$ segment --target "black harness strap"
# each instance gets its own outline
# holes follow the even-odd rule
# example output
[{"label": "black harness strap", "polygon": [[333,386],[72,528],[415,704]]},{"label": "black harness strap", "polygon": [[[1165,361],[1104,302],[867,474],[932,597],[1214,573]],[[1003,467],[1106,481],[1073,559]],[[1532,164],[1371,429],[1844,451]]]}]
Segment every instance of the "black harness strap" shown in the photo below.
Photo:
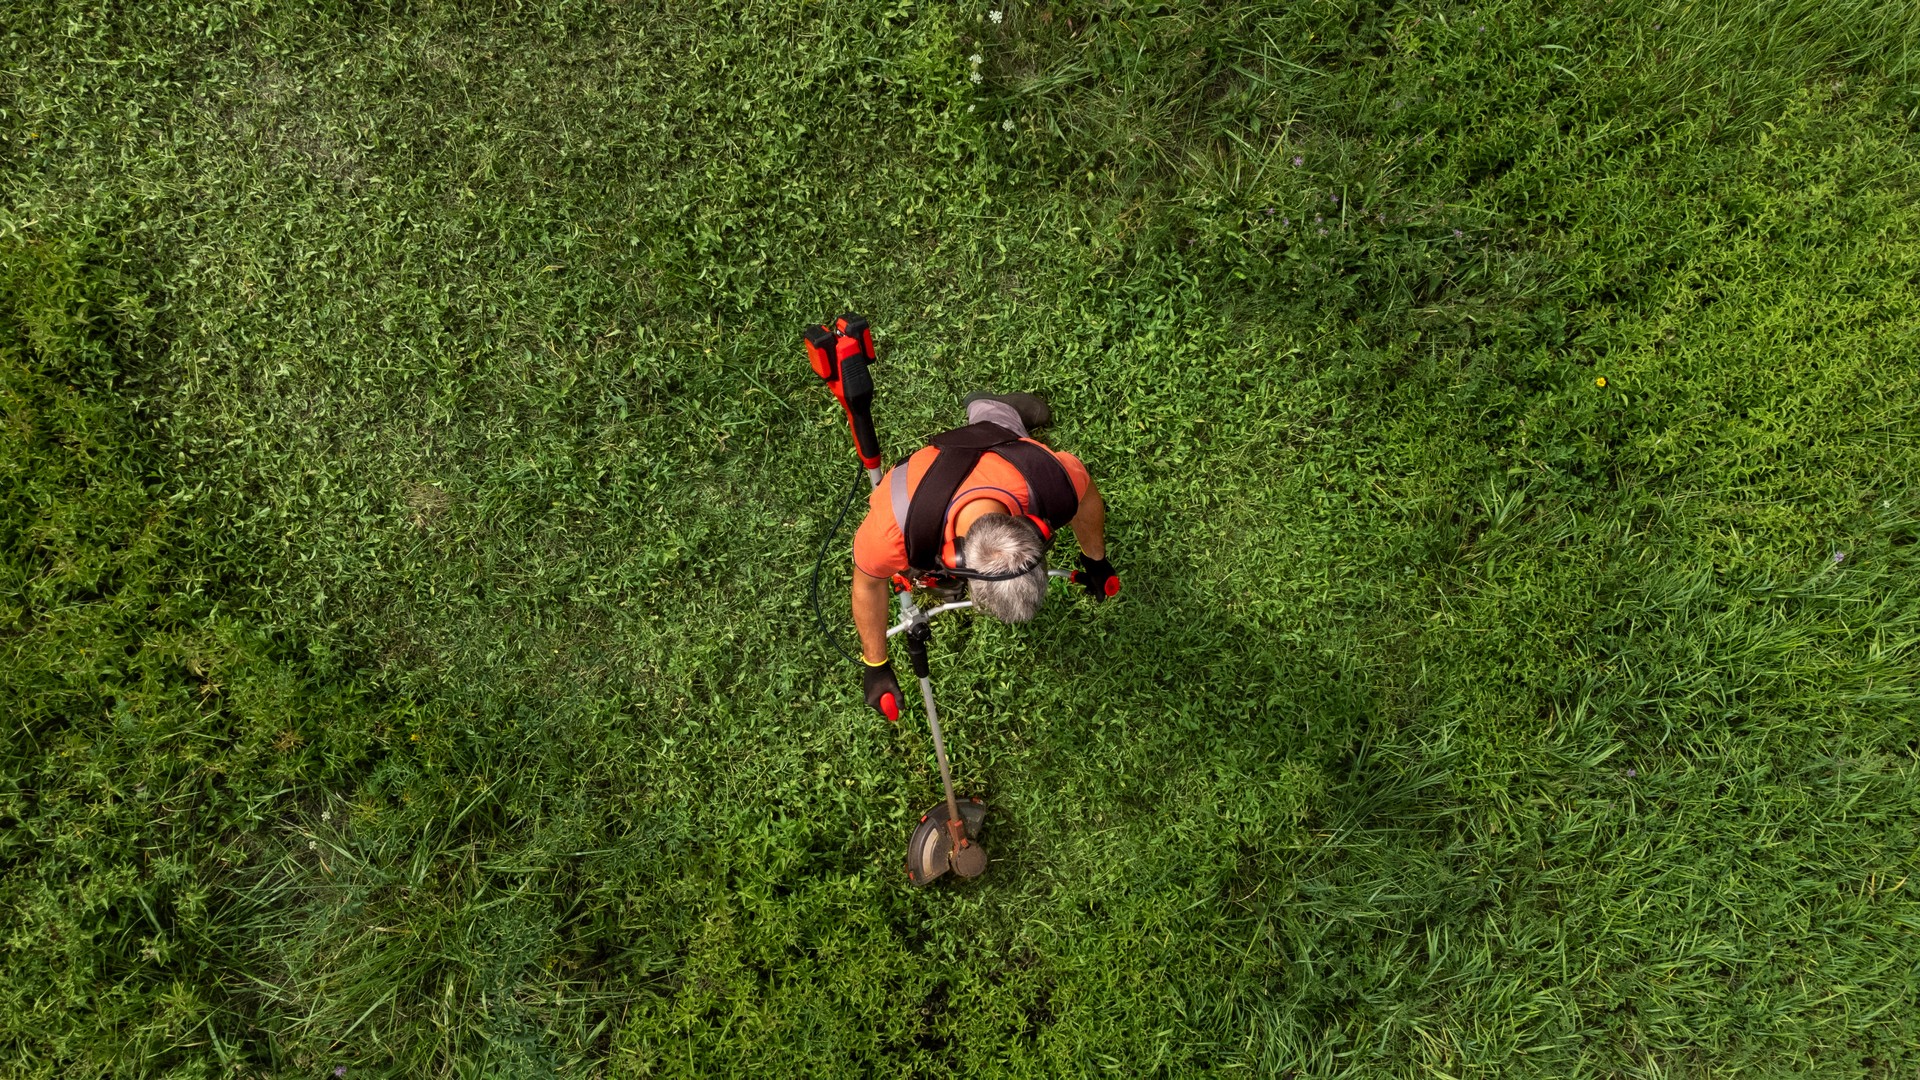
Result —
[{"label": "black harness strap", "polygon": [[1022,441],[1014,441],[996,448],[992,451],[1014,466],[1027,483],[1032,513],[1046,523],[1049,532],[1071,521],[1077,513],[1079,500],[1069,475],[1052,453],[1040,446]]},{"label": "black harness strap", "polygon": [[914,490],[906,516],[904,535],[909,565],[923,571],[943,568],[940,556],[947,513],[958,490],[986,453],[996,454],[1015,468],[1027,484],[1032,513],[1053,530],[1072,520],[1078,509],[1078,496],[1064,467],[1043,447],[1022,441],[1013,431],[988,421],[954,429],[933,438],[929,444],[937,450],[935,460]]}]

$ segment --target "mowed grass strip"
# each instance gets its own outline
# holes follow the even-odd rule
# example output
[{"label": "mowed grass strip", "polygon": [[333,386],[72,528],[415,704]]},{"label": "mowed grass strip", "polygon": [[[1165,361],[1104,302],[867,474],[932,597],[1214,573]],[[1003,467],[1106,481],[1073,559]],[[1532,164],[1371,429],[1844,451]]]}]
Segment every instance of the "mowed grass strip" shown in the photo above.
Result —
[{"label": "mowed grass strip", "polygon": [[[0,1051],[20,1076],[1077,1075],[1911,1075],[1920,1043],[1920,907],[1913,901],[1920,745],[1920,398],[1917,15],[1904,4],[1409,6],[1176,4],[367,6],[169,3],[118,14],[69,4],[7,4],[0,117],[0,371],[4,376],[0,901],[8,915]],[[1107,494],[1123,599],[1095,607],[1063,590],[1033,625],[943,624],[934,663],[958,781],[993,800],[988,878],[916,893],[900,871],[904,836],[939,791],[924,730],[877,720],[809,622],[805,574],[854,468],[841,424],[799,352],[798,327],[850,307],[880,328],[880,433],[894,456],[956,420],[959,396],[979,387],[1043,392]]]}]

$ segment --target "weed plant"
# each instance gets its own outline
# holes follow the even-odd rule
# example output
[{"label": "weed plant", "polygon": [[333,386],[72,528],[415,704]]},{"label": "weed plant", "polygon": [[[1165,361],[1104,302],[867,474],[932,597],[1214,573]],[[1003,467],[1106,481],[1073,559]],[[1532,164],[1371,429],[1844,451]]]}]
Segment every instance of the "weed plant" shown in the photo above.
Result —
[{"label": "weed plant", "polygon": [[[1893,0],[1259,5],[1192,1],[434,4],[4,0],[0,40],[0,716],[0,1074],[23,1077],[1070,1076],[1913,1076],[1920,1067],[1920,423],[1920,8]],[[1105,490],[1123,597],[1098,607],[1063,590],[1033,625],[943,624],[934,663],[959,784],[991,799],[989,876],[915,892],[900,869],[904,837],[939,785],[916,713],[892,728],[860,705],[857,677],[810,631],[805,573],[855,468],[841,421],[803,361],[800,326],[851,308],[880,329],[879,428],[893,457],[958,419],[958,398],[978,388],[1039,391]]]}]

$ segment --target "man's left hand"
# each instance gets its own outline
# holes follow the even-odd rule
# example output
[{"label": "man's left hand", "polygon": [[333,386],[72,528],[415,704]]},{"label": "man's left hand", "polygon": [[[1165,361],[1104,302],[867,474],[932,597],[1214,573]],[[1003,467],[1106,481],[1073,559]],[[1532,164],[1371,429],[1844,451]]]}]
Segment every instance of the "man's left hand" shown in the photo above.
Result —
[{"label": "man's left hand", "polygon": [[1121,582],[1110,562],[1105,558],[1094,560],[1081,553],[1079,560],[1082,570],[1071,573],[1070,580],[1086,589],[1087,593],[1096,600],[1103,600],[1119,593]]}]

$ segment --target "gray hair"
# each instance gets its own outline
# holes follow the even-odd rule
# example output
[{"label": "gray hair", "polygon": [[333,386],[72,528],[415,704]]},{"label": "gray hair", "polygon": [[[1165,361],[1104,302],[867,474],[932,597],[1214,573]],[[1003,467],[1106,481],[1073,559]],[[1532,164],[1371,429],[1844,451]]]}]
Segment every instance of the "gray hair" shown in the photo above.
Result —
[{"label": "gray hair", "polygon": [[1003,581],[970,581],[969,596],[976,608],[1004,622],[1026,622],[1036,615],[1046,597],[1049,578],[1041,538],[1030,522],[1002,513],[991,513],[982,516],[969,527],[965,545],[966,568],[987,573],[1005,572],[1032,563],[1034,569],[1018,577]]}]

